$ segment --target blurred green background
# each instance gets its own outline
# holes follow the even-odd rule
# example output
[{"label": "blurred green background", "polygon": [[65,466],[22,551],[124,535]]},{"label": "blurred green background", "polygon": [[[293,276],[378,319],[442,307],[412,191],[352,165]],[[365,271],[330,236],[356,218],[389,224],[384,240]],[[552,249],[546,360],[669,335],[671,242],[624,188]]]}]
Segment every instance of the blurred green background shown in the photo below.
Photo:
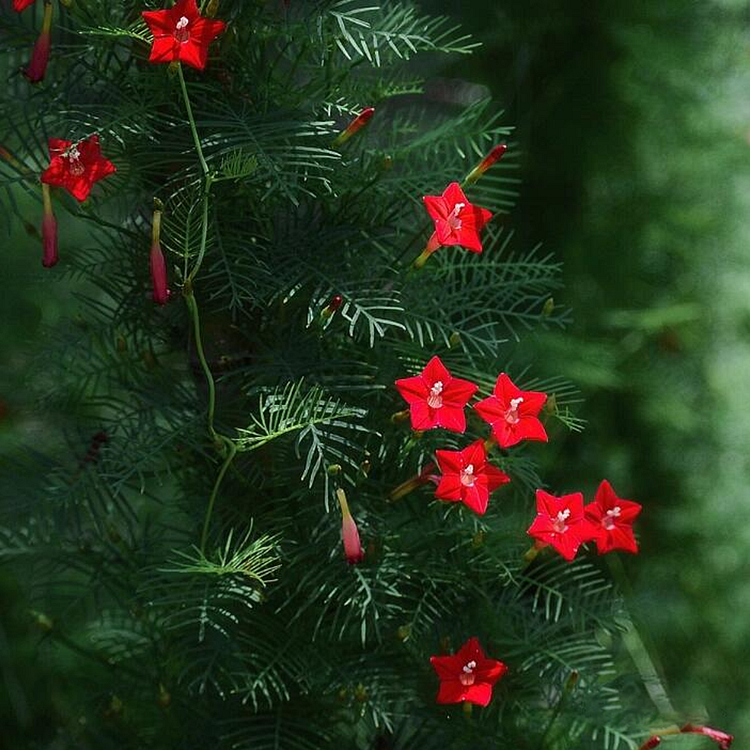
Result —
[{"label": "blurred green background", "polygon": [[[581,387],[587,430],[558,442],[547,476],[553,490],[593,489],[606,476],[622,494],[643,503],[640,557],[624,560],[632,583],[631,605],[665,677],[672,701],[686,719],[705,719],[734,733],[741,749],[750,737],[750,504],[747,495],[750,466],[750,2],[743,0],[431,0],[423,6],[455,17],[485,45],[475,56],[455,61],[444,76],[484,84],[507,109],[506,121],[516,123],[523,193],[510,223],[528,248],[540,241],[565,262],[566,285],[559,302],[574,309],[575,322],[568,332],[537,337],[537,370],[566,375]],[[19,440],[44,445],[45,421],[62,415],[42,413],[28,399],[30,380],[45,377],[34,368],[31,350],[44,341],[46,324],[75,308],[76,283],[45,274],[22,225],[3,238],[3,292],[0,296],[0,450]],[[23,605],[22,584],[0,578],[0,717],[16,716],[38,725],[49,712],[64,712],[64,676],[37,661],[33,644],[40,637]],[[69,248],[77,240],[66,233]]]}]

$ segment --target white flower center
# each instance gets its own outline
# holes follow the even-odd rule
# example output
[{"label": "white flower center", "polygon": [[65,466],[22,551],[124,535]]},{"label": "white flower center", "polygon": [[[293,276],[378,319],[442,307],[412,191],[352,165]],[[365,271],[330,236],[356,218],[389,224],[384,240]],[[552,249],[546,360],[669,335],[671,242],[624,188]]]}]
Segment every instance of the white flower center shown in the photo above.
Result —
[{"label": "white flower center", "polygon": [[465,208],[466,204],[462,202],[458,202],[460,203],[456,203],[452,211],[447,220],[447,221],[452,230],[460,230],[462,225],[462,221],[459,217],[460,212]]},{"label": "white flower center", "polygon": [[443,404],[442,394],[444,387],[442,381],[436,381],[433,385],[430,391],[430,394],[427,400],[428,406],[434,409],[441,408]]},{"label": "white flower center", "polygon": [[553,523],[553,528],[555,532],[561,534],[566,532],[567,528],[566,522],[569,517],[571,513],[570,509],[564,509],[558,513]]},{"label": "white flower center", "polygon": [[473,464],[469,464],[460,472],[460,480],[463,485],[469,487],[473,486],[476,480],[474,472],[474,468]]},{"label": "white flower center", "polygon": [[180,43],[184,43],[188,41],[190,35],[188,29],[189,23],[189,19],[183,15],[177,22],[174,36]]},{"label": "white flower center", "polygon": [[81,154],[77,146],[74,145],[69,148],[65,154],[69,162],[69,170],[72,175],[79,176],[85,172],[85,168],[83,164],[80,160]]},{"label": "white flower center", "polygon": [[466,686],[470,686],[474,684],[476,676],[474,670],[477,665],[475,661],[471,660],[463,667],[459,679],[462,685]]},{"label": "white flower center", "polygon": [[510,400],[510,407],[505,414],[505,419],[508,424],[514,425],[518,423],[520,419],[518,411],[519,407],[524,401],[523,397],[519,397]]},{"label": "white flower center", "polygon": [[611,530],[616,527],[616,523],[615,519],[621,515],[621,509],[619,506],[615,506],[615,507],[607,511],[601,522],[603,527],[607,530]]}]

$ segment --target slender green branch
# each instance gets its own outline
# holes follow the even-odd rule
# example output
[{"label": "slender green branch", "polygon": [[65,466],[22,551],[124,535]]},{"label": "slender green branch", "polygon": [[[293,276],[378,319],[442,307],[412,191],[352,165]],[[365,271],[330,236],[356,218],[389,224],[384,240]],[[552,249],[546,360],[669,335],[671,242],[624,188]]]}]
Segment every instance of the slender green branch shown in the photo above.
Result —
[{"label": "slender green branch", "polygon": [[205,554],[205,549],[212,515],[218,491],[225,475],[237,452],[237,449],[233,441],[221,435],[221,439],[227,451],[225,458],[213,487],[206,512],[201,538],[200,547],[201,554]]},{"label": "slender green branch", "polygon": [[193,325],[194,338],[196,349],[201,366],[205,376],[208,388],[208,411],[207,420],[209,433],[214,441],[218,441],[220,437],[215,430],[214,425],[216,394],[215,382],[206,358],[202,340],[202,336],[198,306],[192,289],[192,285],[188,283],[185,288],[184,295],[188,309],[190,313]]},{"label": "slender green branch", "polygon": [[186,282],[192,282],[196,276],[202,264],[205,254],[207,242],[207,236],[209,219],[208,215],[209,207],[210,188],[212,183],[212,177],[208,174],[206,178],[203,199],[202,216],[201,233],[201,237],[198,255],[195,264],[187,277]]},{"label": "slender green branch", "polygon": [[210,173],[209,168],[204,156],[193,113],[186,84],[181,65],[177,64],[177,71],[187,115],[191,131],[195,145],[199,161],[205,177],[208,178]]}]

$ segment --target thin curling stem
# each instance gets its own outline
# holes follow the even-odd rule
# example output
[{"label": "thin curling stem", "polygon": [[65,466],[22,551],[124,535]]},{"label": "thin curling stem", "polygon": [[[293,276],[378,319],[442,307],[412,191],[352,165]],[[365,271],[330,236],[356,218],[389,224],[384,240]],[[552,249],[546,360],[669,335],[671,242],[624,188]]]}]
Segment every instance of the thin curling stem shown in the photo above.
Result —
[{"label": "thin curling stem", "polygon": [[237,452],[237,449],[233,441],[221,435],[220,439],[226,448],[227,452],[225,458],[215,482],[208,503],[201,536],[200,550],[204,555],[212,516],[216,498],[223,479],[233,460]]},{"label": "thin curling stem", "polygon": [[208,388],[208,413],[207,417],[208,429],[212,439],[216,442],[222,439],[217,433],[214,427],[216,395],[215,382],[205,355],[202,339],[200,320],[198,306],[191,286],[187,285],[184,294],[187,306],[190,313],[192,322],[196,349],[201,366],[204,373]]},{"label": "thin curling stem", "polygon": [[186,85],[181,65],[177,65],[177,71],[187,115],[198,157],[204,175],[207,179],[209,175],[209,168],[205,159],[202,148]]}]

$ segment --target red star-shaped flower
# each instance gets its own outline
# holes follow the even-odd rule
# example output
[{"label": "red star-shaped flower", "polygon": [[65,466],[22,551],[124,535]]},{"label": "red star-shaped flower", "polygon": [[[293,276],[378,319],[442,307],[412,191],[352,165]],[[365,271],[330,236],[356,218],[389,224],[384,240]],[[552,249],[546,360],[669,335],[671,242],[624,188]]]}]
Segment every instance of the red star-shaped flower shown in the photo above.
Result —
[{"label": "red star-shaped flower", "polygon": [[492,395],[476,404],[474,408],[480,416],[492,426],[493,435],[501,447],[506,448],[525,440],[548,441],[546,430],[537,416],[548,398],[543,392],[523,391],[516,387],[507,374],[502,373],[498,378]]},{"label": "red star-shaped flower", "polygon": [[410,406],[411,423],[414,430],[423,430],[440,427],[463,433],[466,427],[464,408],[479,387],[475,384],[452,376],[438,356],[434,356],[428,363],[420,375],[397,380],[395,384],[400,393]]},{"label": "red star-shaped flower", "polygon": [[116,167],[101,154],[98,135],[94,135],[87,139],[76,143],[65,140],[49,138],[50,165],[42,175],[41,181],[46,184],[65,188],[79,201],[84,201],[88,196],[94,184],[116,171]]},{"label": "red star-shaped flower", "polygon": [[618,497],[609,482],[605,480],[600,484],[593,502],[587,505],[584,510],[586,519],[590,525],[590,533],[597,546],[598,554],[602,554],[619,549],[635,554],[639,551],[631,526],[643,507],[638,503]]},{"label": "red star-shaped flower", "polygon": [[447,656],[432,656],[430,661],[441,682],[436,700],[440,704],[467,702],[487,707],[492,697],[492,689],[495,684],[507,671],[507,667],[504,663],[486,657],[479,643],[475,637],[468,640],[456,654]]},{"label": "red star-shaped flower", "polygon": [[436,455],[438,464],[442,473],[435,495],[439,499],[450,501],[461,501],[478,514],[483,515],[486,511],[490,494],[500,486],[511,481],[506,474],[488,462],[483,440],[479,440],[460,451],[437,450]]},{"label": "red star-shaped flower", "polygon": [[428,243],[428,249],[433,250],[440,246],[459,245],[473,252],[482,253],[482,246],[479,233],[483,227],[492,217],[492,213],[486,209],[471,204],[458,183],[454,182],[449,184],[441,196],[425,196],[423,199],[425,206],[435,225],[435,231]]},{"label": "red star-shaped flower", "polygon": [[15,11],[20,12],[31,5],[36,1],[34,0],[13,0],[13,7]]},{"label": "red star-shaped flower", "polygon": [[574,558],[581,544],[591,539],[590,526],[584,517],[583,496],[581,492],[557,497],[542,490],[536,490],[537,515],[527,533],[539,541],[552,546],[569,562]]},{"label": "red star-shaped flower", "polygon": [[224,29],[226,25],[223,21],[205,18],[201,16],[195,0],[180,0],[173,7],[159,11],[143,11],[142,15],[154,37],[149,61],[153,63],[167,63],[178,61],[202,70],[206,67],[209,45]]}]

